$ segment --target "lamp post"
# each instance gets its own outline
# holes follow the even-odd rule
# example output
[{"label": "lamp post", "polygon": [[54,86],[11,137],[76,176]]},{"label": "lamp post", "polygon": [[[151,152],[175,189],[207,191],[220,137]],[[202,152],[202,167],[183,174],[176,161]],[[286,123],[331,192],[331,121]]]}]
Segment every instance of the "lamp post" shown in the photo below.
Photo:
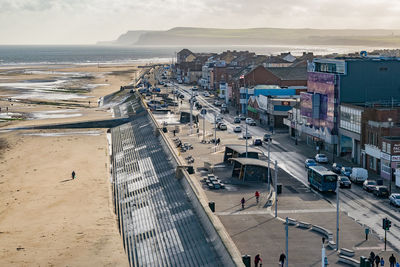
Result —
[{"label": "lamp post", "polygon": [[[389,196],[392,192],[392,155],[391,151],[389,151],[390,155],[389,166]],[[389,139],[391,136],[392,119],[392,118],[388,118],[389,126]],[[392,148],[392,146],[389,147]]]},{"label": "lamp post", "polygon": [[336,213],[337,211],[336,230],[336,251],[338,251],[339,245],[339,190],[340,184],[339,179],[337,179],[337,183],[336,196],[336,202],[337,208]]}]

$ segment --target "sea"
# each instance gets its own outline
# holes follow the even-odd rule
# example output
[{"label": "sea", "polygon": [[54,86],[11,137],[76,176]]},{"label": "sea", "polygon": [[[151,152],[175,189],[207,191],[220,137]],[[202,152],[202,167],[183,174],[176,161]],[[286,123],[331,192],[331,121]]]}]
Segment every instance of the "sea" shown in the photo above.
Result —
[{"label": "sea", "polygon": [[281,45],[262,45],[252,46],[248,45],[234,46],[190,46],[186,47],[172,46],[111,46],[89,45],[0,45],[0,66],[22,65],[61,64],[125,64],[142,62],[145,63],[158,63],[160,62],[173,63],[176,57],[176,53],[183,48],[187,48],[194,52],[214,52],[218,53],[226,50],[249,51],[264,55],[273,55],[285,52],[290,52],[294,55],[300,55],[304,52],[312,52],[317,55],[323,55],[335,53],[343,53],[358,52],[364,50],[370,51],[383,48],[375,47],[339,46],[303,46]]}]

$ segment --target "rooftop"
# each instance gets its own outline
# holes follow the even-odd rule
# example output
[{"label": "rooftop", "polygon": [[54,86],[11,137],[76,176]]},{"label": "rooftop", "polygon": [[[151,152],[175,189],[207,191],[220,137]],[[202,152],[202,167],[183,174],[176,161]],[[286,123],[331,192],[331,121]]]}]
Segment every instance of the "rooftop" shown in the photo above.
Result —
[{"label": "rooftop", "polygon": [[305,67],[275,67],[273,68],[267,68],[267,70],[268,70],[278,77],[283,80],[307,80],[307,68]]},{"label": "rooftop", "polygon": [[[239,153],[239,154],[246,153],[246,146],[244,145],[231,144],[227,144],[226,147],[227,148],[229,148]],[[248,147],[247,152],[260,153],[260,151],[251,147]]]},{"label": "rooftop", "polygon": [[[242,165],[251,165],[263,167],[268,168],[268,162],[263,160],[250,158],[233,158],[229,160],[235,161],[241,164]],[[273,168],[273,164],[270,165],[271,169]]]}]

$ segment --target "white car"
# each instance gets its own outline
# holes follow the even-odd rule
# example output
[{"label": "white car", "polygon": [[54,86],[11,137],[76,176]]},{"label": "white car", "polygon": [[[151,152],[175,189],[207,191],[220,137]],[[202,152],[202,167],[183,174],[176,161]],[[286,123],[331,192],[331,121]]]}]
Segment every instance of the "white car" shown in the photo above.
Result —
[{"label": "white car", "polygon": [[226,124],[222,123],[219,125],[219,129],[222,130],[227,130],[227,128]]},{"label": "white car", "polygon": [[243,131],[242,130],[240,126],[236,126],[233,130],[235,133],[239,133]]},{"label": "white car", "polygon": [[400,207],[400,194],[398,193],[392,193],[389,197],[390,205],[392,205]]},{"label": "white car", "polygon": [[328,163],[329,161],[327,156],[323,154],[317,154],[315,157],[315,161],[319,163]]},{"label": "white car", "polygon": [[203,95],[205,97],[209,97],[210,95],[208,92],[204,92]]},{"label": "white car", "polygon": [[247,133],[243,133],[243,138],[246,139],[251,139],[252,137],[250,133],[245,134]]},{"label": "white car", "polygon": [[252,126],[256,126],[256,122],[251,118],[246,118],[245,122],[249,125]]},{"label": "white car", "polygon": [[215,107],[216,106],[221,106],[221,102],[217,100],[214,102]]}]

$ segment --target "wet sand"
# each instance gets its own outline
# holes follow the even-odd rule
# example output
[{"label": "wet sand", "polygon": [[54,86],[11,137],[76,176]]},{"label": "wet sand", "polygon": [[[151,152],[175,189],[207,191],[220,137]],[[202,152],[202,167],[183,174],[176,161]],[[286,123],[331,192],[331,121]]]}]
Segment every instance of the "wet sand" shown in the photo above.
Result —
[{"label": "wet sand", "polygon": [[[109,85],[97,87],[84,95],[92,99],[90,107],[87,99],[71,99],[80,106],[68,106],[68,101],[60,101],[49,105],[15,102],[4,99],[4,95],[9,94],[10,90],[0,90],[2,113],[7,106],[9,112],[25,114],[37,113],[50,115],[28,120],[11,120],[0,122],[0,266],[128,266],[127,256],[125,254],[114,213],[111,195],[109,155],[105,129],[38,130],[2,132],[5,128],[73,122],[112,118],[112,113],[96,106],[98,98],[118,90],[121,85],[126,85],[134,79],[133,66],[113,66],[105,68],[94,66],[78,66],[61,70],[67,72],[86,72],[100,74],[90,83],[107,84]],[[52,74],[26,74],[22,73],[9,76],[14,81],[33,79],[50,79]],[[72,169],[77,173],[77,179],[71,180]],[[68,114],[81,114],[78,116],[68,116]],[[53,116],[59,114],[66,114],[66,116]],[[2,73],[1,78],[9,77]]]}]

